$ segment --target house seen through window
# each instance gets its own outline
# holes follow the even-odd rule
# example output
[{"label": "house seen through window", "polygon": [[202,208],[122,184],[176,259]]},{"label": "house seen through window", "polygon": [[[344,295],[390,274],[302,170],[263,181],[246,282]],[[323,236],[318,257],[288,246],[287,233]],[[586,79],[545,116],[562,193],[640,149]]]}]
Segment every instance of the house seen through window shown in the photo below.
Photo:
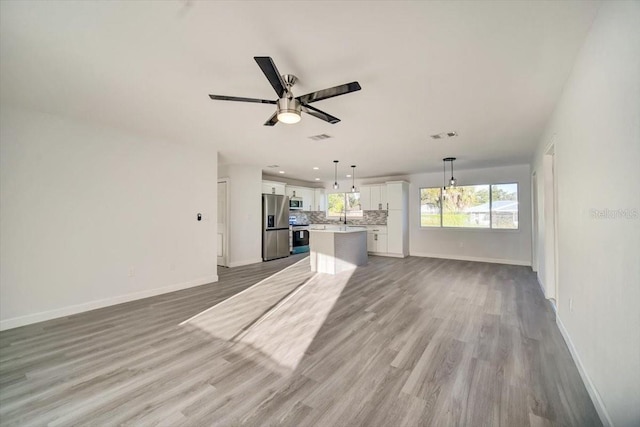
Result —
[{"label": "house seen through window", "polygon": [[420,205],[421,227],[485,228],[498,229],[518,229],[518,183],[508,183],[506,184],[480,185],[460,186],[444,189],[440,187],[420,189]]},{"label": "house seen through window", "polygon": [[327,217],[344,217],[345,213],[345,206],[346,208],[346,216],[349,218],[362,217],[363,213],[360,202],[360,193],[345,192],[331,193],[327,195]]}]

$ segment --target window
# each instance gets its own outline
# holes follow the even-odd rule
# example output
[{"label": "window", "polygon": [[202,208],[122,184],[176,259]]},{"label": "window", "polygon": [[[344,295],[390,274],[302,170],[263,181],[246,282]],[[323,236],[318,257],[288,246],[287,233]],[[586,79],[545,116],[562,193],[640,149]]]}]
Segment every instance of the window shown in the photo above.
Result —
[{"label": "window", "polygon": [[421,227],[483,228],[488,229],[518,229],[518,183],[513,183],[501,184],[460,186],[444,190],[440,187],[420,189],[420,220]]},{"label": "window", "polygon": [[441,195],[440,188],[420,188],[421,202],[420,210],[421,218],[421,227],[441,227]]},{"label": "window", "polygon": [[492,228],[497,229],[518,229],[518,205],[517,184],[514,183],[510,184],[491,185],[491,206]]},{"label": "window", "polygon": [[339,217],[344,215],[345,209],[345,201],[346,203],[346,207],[347,217],[363,217],[363,212],[360,203],[360,193],[343,192],[341,193],[331,193],[327,195],[327,217]]}]

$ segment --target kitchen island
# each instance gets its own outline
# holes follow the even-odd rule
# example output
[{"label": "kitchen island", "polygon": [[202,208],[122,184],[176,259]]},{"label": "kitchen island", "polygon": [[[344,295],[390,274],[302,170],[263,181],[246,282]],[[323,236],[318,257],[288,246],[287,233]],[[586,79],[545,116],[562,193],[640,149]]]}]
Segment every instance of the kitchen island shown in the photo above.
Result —
[{"label": "kitchen island", "polygon": [[322,228],[311,228],[309,241],[311,270],[315,272],[335,274],[348,270],[354,269],[358,266],[366,265],[368,261],[367,250],[367,230],[365,227],[347,226],[331,226],[329,225]]}]

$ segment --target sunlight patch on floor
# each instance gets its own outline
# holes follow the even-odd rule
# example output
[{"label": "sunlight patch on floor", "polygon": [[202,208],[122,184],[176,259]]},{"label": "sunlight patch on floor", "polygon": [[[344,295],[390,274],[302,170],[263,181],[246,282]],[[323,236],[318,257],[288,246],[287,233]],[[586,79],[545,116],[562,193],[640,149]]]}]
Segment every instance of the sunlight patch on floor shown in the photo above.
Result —
[{"label": "sunlight patch on floor", "polygon": [[257,322],[243,334],[236,339],[236,341],[250,346],[268,356],[276,363],[287,370],[294,371],[304,356],[306,350],[324,323],[354,271],[350,271],[337,275],[318,274],[289,298]]},{"label": "sunlight patch on floor", "polygon": [[308,280],[314,273],[310,272],[309,258],[304,258],[296,263],[270,276],[235,295],[182,322],[180,326],[194,326],[212,335],[225,340],[231,340],[247,328],[276,305],[289,294]]},{"label": "sunlight patch on floor", "polygon": [[182,326],[194,327],[216,338],[230,342],[240,355],[272,366],[283,373],[293,372],[304,356],[306,350],[322,326],[352,275],[353,270],[334,275],[314,273],[310,271],[309,259],[305,258],[226,300],[204,311],[181,323]]}]

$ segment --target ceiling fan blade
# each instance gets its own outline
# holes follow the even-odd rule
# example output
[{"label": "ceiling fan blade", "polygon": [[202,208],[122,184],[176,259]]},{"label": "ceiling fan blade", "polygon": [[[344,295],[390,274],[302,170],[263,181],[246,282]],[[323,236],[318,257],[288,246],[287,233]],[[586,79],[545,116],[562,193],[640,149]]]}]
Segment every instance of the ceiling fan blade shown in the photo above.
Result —
[{"label": "ceiling fan blade", "polygon": [[264,124],[264,126],[273,126],[278,123],[277,114],[277,110]]},{"label": "ceiling fan blade", "polygon": [[309,105],[303,104],[301,107],[302,111],[315,117],[330,123],[333,124],[340,122],[340,119]]},{"label": "ceiling fan blade", "polygon": [[254,59],[257,63],[265,75],[276,92],[279,98],[282,98],[286,92],[286,85],[282,78],[281,74],[277,69],[271,57],[254,57]]},{"label": "ceiling fan blade", "polygon": [[297,98],[301,103],[306,104],[345,94],[356,91],[361,90],[361,87],[357,81],[321,90],[307,94],[297,97]]},{"label": "ceiling fan blade", "polygon": [[268,100],[251,98],[239,97],[228,96],[218,95],[211,95],[210,93],[209,97],[213,100],[235,101],[244,102],[258,103],[271,104],[276,104],[277,101]]}]

